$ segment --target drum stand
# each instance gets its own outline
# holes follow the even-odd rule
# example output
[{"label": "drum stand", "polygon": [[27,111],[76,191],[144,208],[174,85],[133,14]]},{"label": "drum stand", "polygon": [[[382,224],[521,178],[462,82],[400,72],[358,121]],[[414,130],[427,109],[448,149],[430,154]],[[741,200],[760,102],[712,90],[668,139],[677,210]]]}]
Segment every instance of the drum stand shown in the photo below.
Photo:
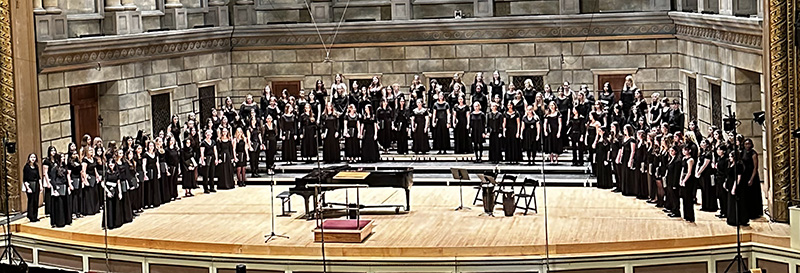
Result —
[{"label": "drum stand", "polygon": [[264,236],[266,237],[265,242],[266,244],[270,241],[275,238],[282,238],[289,239],[290,237],[285,235],[275,234],[275,225],[274,202],[274,187],[275,181],[274,176],[274,172],[270,170],[269,173],[271,177],[270,190],[270,195],[269,197],[271,201],[271,206],[270,204],[271,212],[271,233]]}]

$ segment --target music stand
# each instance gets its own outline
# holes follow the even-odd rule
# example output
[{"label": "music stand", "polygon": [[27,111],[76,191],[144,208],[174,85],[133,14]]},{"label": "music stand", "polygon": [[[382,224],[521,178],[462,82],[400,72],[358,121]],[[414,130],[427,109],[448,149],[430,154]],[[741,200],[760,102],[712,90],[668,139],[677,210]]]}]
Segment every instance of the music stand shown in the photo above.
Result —
[{"label": "music stand", "polygon": [[456,208],[455,209],[456,211],[461,210],[470,210],[470,208],[468,207],[464,207],[463,204],[463,179],[469,179],[469,175],[466,169],[460,168],[450,168],[451,172],[454,179],[458,179],[459,181],[459,195],[460,205]]},{"label": "music stand", "polygon": [[275,186],[274,172],[268,171],[271,177],[270,190],[270,198],[271,202],[270,206],[271,212],[271,233],[264,236],[266,237],[265,242],[266,244],[270,241],[275,238],[282,238],[289,239],[290,237],[285,235],[277,234],[275,232],[275,224],[274,201],[275,198],[274,193],[274,184]]}]

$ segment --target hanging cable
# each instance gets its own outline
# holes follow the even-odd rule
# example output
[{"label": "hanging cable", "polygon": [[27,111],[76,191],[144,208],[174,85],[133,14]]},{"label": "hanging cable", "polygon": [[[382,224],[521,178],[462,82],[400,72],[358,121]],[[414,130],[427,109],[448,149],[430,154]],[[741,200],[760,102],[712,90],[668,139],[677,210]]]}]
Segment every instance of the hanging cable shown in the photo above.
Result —
[{"label": "hanging cable", "polygon": [[[334,44],[340,28],[342,23],[344,20],[347,10],[349,6],[350,0],[347,0],[342,15],[336,28],[332,39],[331,42],[330,48],[332,48]],[[328,58],[330,53],[330,51],[328,51],[326,55],[326,58]]]},{"label": "hanging cable", "polygon": [[304,2],[308,11],[315,29],[322,44],[323,48],[326,52],[329,52],[327,47],[322,36],[320,32],[317,24],[313,14],[307,0],[304,0]]}]

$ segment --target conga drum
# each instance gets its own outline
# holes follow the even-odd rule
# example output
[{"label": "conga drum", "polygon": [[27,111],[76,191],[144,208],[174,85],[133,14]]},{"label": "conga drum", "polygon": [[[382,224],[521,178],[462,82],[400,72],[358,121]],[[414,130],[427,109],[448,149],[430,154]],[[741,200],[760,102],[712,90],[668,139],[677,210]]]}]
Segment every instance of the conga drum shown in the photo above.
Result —
[{"label": "conga drum", "polygon": [[495,202],[494,185],[490,183],[486,183],[481,185],[481,189],[482,191],[484,212],[487,214],[492,215],[493,213]]},{"label": "conga drum", "polygon": [[516,209],[516,206],[514,202],[514,191],[505,189],[503,190],[501,190],[501,191],[503,195],[503,208],[505,216],[513,216]]}]

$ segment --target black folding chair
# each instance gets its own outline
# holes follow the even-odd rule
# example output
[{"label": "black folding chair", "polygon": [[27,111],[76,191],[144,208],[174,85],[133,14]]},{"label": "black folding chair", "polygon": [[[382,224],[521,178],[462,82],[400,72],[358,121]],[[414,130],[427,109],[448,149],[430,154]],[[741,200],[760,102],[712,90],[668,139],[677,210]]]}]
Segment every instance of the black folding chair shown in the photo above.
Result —
[{"label": "black folding chair", "polygon": [[[515,205],[517,208],[524,209],[524,215],[526,215],[528,210],[532,210],[536,213],[538,213],[538,208],[535,195],[536,189],[539,185],[539,181],[531,178],[525,178],[520,191],[516,197]],[[524,199],[524,206],[518,206],[520,199]],[[526,192],[528,187],[532,188],[531,189],[530,193]]]},{"label": "black folding chair", "polygon": [[[485,183],[490,183],[487,181],[485,181],[482,179],[479,185],[473,187],[476,191],[476,195],[473,201],[473,205],[476,205],[478,201],[484,202],[483,201],[481,195],[481,189],[482,191],[481,185]],[[491,177],[494,177],[495,174],[492,172],[486,172],[482,175],[485,177],[487,176]]]},{"label": "black folding chair", "polygon": [[505,190],[505,187],[510,185],[511,191],[513,192],[516,184],[517,176],[515,175],[504,174],[502,179],[500,183],[498,183],[500,190],[496,191],[495,193],[495,197],[496,203],[501,204],[502,204],[502,200],[503,199],[499,198],[499,194],[504,190]]}]

